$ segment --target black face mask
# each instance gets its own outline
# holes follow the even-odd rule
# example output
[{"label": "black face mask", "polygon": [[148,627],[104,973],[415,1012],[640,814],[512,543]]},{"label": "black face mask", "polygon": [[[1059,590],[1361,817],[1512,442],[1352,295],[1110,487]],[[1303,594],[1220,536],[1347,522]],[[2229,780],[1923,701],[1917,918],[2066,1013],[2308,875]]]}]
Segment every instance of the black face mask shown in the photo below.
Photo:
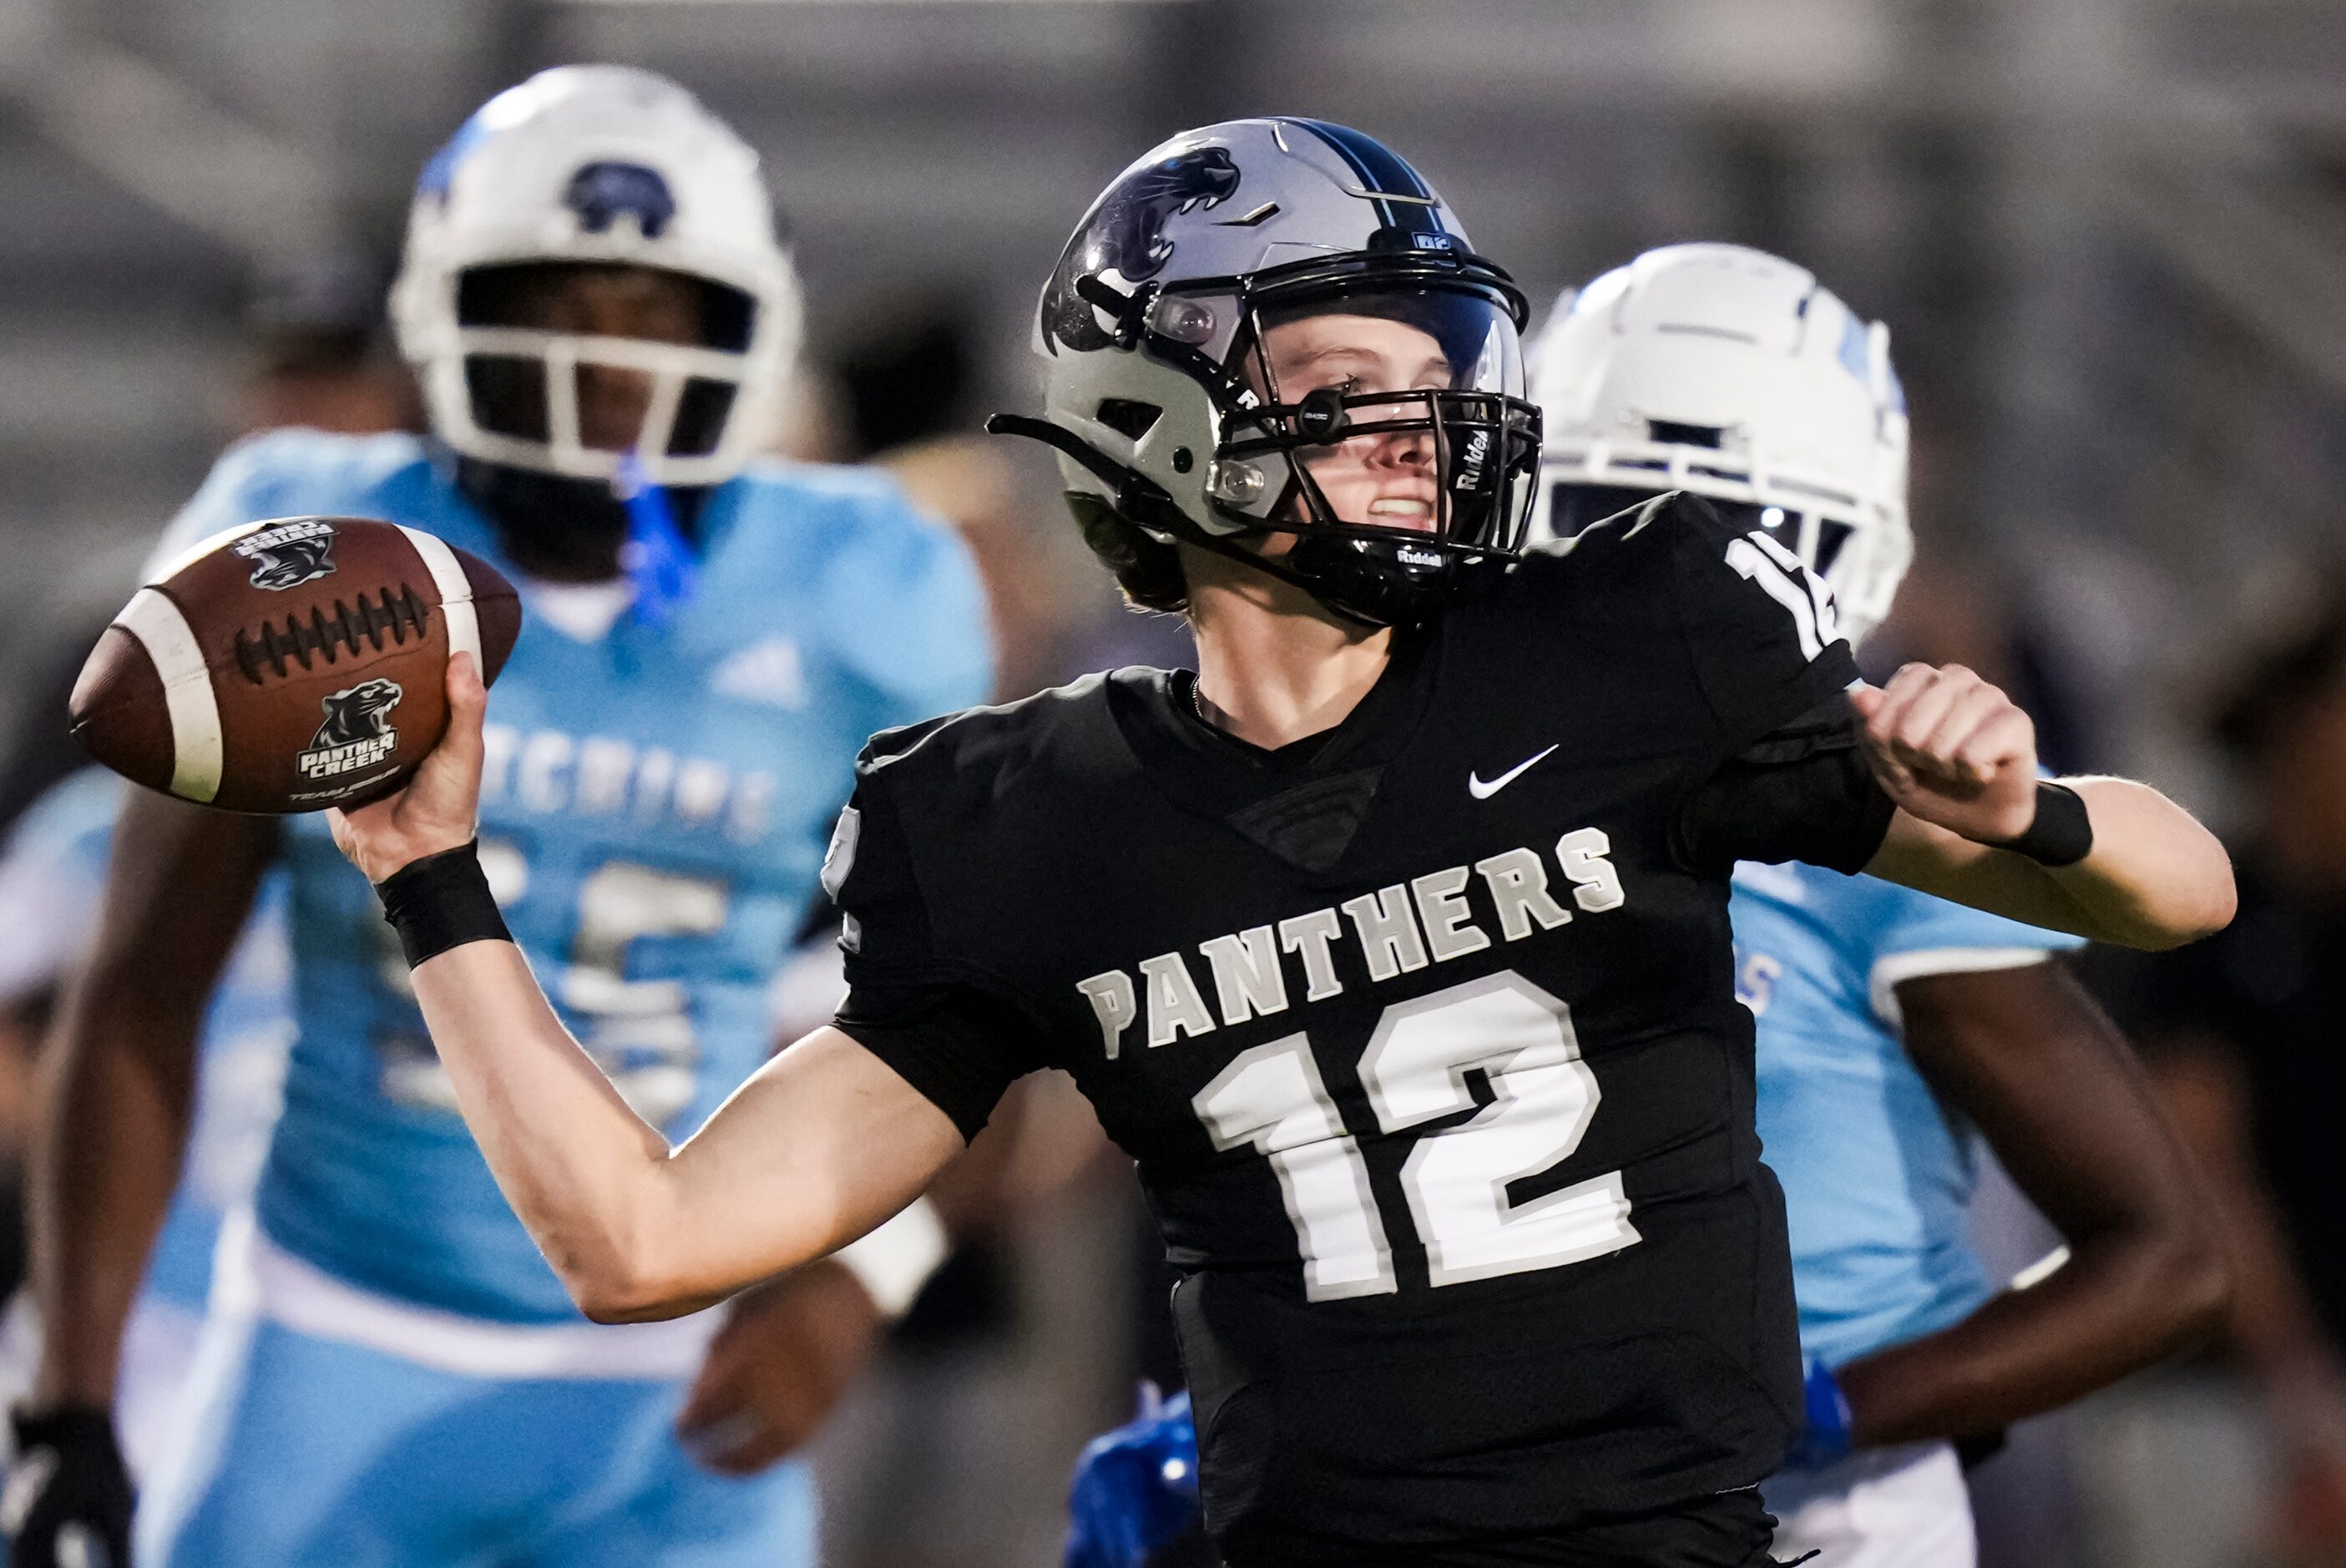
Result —
[{"label": "black face mask", "polygon": [[[501,545],[515,567],[527,575],[555,582],[600,582],[620,574],[620,550],[629,532],[627,509],[606,481],[554,475],[459,456],[455,471],[460,490],[495,524]],[[678,524],[689,542],[695,538],[698,516],[709,491],[705,487],[674,488],[668,493]]]}]

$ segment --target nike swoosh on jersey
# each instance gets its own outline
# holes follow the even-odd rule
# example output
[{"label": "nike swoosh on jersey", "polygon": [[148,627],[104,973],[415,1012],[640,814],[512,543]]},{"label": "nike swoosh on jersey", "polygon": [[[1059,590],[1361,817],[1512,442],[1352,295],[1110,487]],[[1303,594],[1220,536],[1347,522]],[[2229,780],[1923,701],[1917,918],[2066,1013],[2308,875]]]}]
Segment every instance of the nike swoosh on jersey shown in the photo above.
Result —
[{"label": "nike swoosh on jersey", "polygon": [[1475,799],[1486,799],[1494,795],[1524,773],[1553,753],[1560,745],[1560,741],[1536,754],[1494,779],[1486,782],[1477,773],[1470,771],[1468,786],[1470,793]]}]

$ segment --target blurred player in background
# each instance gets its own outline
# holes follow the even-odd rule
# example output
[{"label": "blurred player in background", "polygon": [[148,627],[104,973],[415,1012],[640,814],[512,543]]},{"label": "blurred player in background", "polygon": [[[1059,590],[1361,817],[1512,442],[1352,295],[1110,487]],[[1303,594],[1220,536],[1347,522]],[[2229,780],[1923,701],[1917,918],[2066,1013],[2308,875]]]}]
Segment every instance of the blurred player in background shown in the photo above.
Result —
[{"label": "blurred player in background", "polygon": [[[1789,1469],[1766,1489],[1782,1558],[1817,1550],[1819,1568],[1970,1568],[1975,1558],[1967,1496],[1951,1439],[1987,1439],[2007,1421],[2055,1406],[2171,1352],[2210,1326],[2223,1293],[2218,1250],[2180,1160],[2115,1031],[2049,956],[2083,943],[1880,881],[1806,864],[1739,865],[1732,901],[1739,995],[1758,1018],[1758,1112],[1763,1147],[1786,1190],[1808,1381],[1808,1426]],[[1688,245],[1651,252],[1568,298],[1531,353],[1532,389],[1546,421],[1543,517],[1560,540],[1669,489],[1701,493],[1739,528],[1760,530],[1833,585],[1843,633],[1861,641],[1886,611],[1912,550],[1906,523],[1906,414],[1881,327],[1870,328],[1800,268],[1740,246]],[[1186,1398],[1099,1440],[1077,1465],[1069,1568],[1131,1568],[1186,1520],[1178,1500],[1197,1493]],[[2037,1289],[1998,1296],[1964,1239],[1977,1127],[2070,1243],[2071,1263]]]},{"label": "blurred player in background", "polygon": [[[1759,1124],[1767,1157],[1786,1188],[1808,1387],[1808,1428],[1786,1471],[1767,1488],[1781,1556],[1819,1550],[1818,1568],[1969,1568],[1976,1554],[1956,1444],[1990,1447],[2005,1424],[2068,1401],[2175,1352],[2211,1329],[2224,1300],[2224,1272],[2212,1223],[2126,1044],[2054,955],[2083,943],[1883,881],[1801,864],[1738,866],[1732,904],[1739,994],[1758,1018]],[[1744,526],[1762,530],[1833,586],[1843,634],[1860,643],[1886,613],[1912,554],[1906,507],[1907,414],[1882,326],[1869,326],[1803,269],[1741,246],[1687,245],[1650,252],[1574,295],[1532,352],[1533,390],[1546,416],[1545,521],[1559,539],[1667,489],[1695,491]],[[2068,1263],[2032,1289],[1998,1292],[1965,1240],[1979,1133],[2068,1244]]]},{"label": "blurred player in background", "polygon": [[[808,901],[858,747],[870,731],[980,698],[989,679],[981,596],[963,547],[873,475],[754,463],[799,333],[799,290],[752,151],[680,87],[642,71],[597,66],[552,70],[490,101],[423,170],[393,309],[401,348],[421,376],[434,440],[280,433],[232,449],[170,532],[166,550],[256,518],[304,513],[377,515],[427,530],[491,559],[521,585],[527,620],[496,692],[481,832],[512,920],[577,1033],[647,1119],[678,1135],[702,1119],[768,1053],[764,986]],[[272,863],[288,873],[297,1038],[251,1228],[223,1261],[216,1309],[184,1431],[139,1506],[143,1565],[811,1563],[810,1486],[797,1466],[765,1467],[805,1437],[938,1249],[933,1217],[916,1211],[861,1255],[779,1280],[719,1314],[646,1329],[586,1324],[514,1217],[460,1122],[370,890],[340,860],[319,818],[236,819],[141,795],[126,812],[94,962],[66,1007],[46,1144],[36,1171],[36,1276],[50,1331],[34,1398],[19,1410],[21,1568],[57,1563],[70,1525],[122,1553],[110,1420],[122,1322],[178,1162],[197,1018],[255,886]]]},{"label": "blurred player in background", "polygon": [[2218,704],[2216,733],[2249,785],[2238,850],[2241,906],[2239,926],[2203,947],[2141,964],[2143,990],[2131,1000],[2154,1076],[2217,1193],[2239,1282],[2227,1339],[2256,1389],[2258,1442],[2245,1460],[2257,1481],[2208,1455],[2234,1451],[2181,1390],[2165,1390],[2177,1403],[2154,1407],[2191,1423],[2164,1431],[2137,1425],[2127,1435],[2143,1461],[2134,1478],[2099,1474],[2118,1560],[2165,1567],[2213,1535],[2237,1554],[2268,1552],[2278,1563],[2346,1563],[2346,1249],[2338,1245],[2338,1217],[2346,1199],[2346,1141],[2339,1137],[2337,1110],[2346,1095],[2346,575],[2334,564],[2325,577],[2309,573],[2302,602],[2274,616]]},{"label": "blurred player in background", "polygon": [[[200,1063],[181,1178],[148,1259],[143,1286],[123,1333],[116,1411],[122,1449],[133,1476],[149,1472],[161,1454],[175,1400],[190,1369],[211,1286],[213,1258],[224,1219],[248,1200],[279,1110],[288,1048],[291,1038],[284,874],[274,871],[263,880],[245,927],[214,990],[201,1028]],[[65,987],[83,962],[98,922],[113,830],[130,787],[103,769],[85,769],[51,788],[15,825],[0,864],[0,928],[13,932],[0,975],[0,1008],[33,1011]],[[41,1342],[38,1308],[28,1291],[14,1299],[0,1336],[0,1375],[12,1397],[29,1386]]]}]

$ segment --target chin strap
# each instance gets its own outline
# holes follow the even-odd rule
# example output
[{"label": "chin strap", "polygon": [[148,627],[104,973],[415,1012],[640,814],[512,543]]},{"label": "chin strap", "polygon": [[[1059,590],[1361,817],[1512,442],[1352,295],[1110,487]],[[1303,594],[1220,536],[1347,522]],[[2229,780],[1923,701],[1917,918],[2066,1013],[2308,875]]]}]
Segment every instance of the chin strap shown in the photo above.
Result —
[{"label": "chin strap", "polygon": [[1158,483],[1098,451],[1079,436],[1046,420],[1001,412],[990,417],[984,427],[988,433],[1036,439],[1077,463],[1111,489],[1110,504],[1120,515],[1144,528],[1158,530],[1297,587],[1342,619],[1374,629],[1392,623],[1368,616],[1324,598],[1324,585],[1245,546],[1247,542],[1288,530],[1257,527],[1229,535],[1213,535],[1188,517]]}]

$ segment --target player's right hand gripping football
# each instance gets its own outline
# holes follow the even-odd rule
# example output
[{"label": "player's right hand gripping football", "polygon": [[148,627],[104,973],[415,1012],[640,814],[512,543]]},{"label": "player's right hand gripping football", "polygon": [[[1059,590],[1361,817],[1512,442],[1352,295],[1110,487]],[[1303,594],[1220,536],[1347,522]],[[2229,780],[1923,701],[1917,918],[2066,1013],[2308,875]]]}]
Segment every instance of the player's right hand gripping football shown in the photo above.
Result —
[{"label": "player's right hand gripping football", "polygon": [[381,799],[347,810],[332,808],[326,813],[335,843],[369,880],[378,884],[415,860],[468,844],[475,836],[484,751],[484,729],[486,693],[473,657],[460,652],[448,661],[446,675],[448,725],[443,738],[404,788]]},{"label": "player's right hand gripping football", "polygon": [[6,1561],[15,1568],[128,1568],[134,1489],[115,1438],[108,1411],[72,1405],[40,1413],[13,1412],[14,1452],[5,1487],[0,1489],[0,1528],[7,1541]]}]

